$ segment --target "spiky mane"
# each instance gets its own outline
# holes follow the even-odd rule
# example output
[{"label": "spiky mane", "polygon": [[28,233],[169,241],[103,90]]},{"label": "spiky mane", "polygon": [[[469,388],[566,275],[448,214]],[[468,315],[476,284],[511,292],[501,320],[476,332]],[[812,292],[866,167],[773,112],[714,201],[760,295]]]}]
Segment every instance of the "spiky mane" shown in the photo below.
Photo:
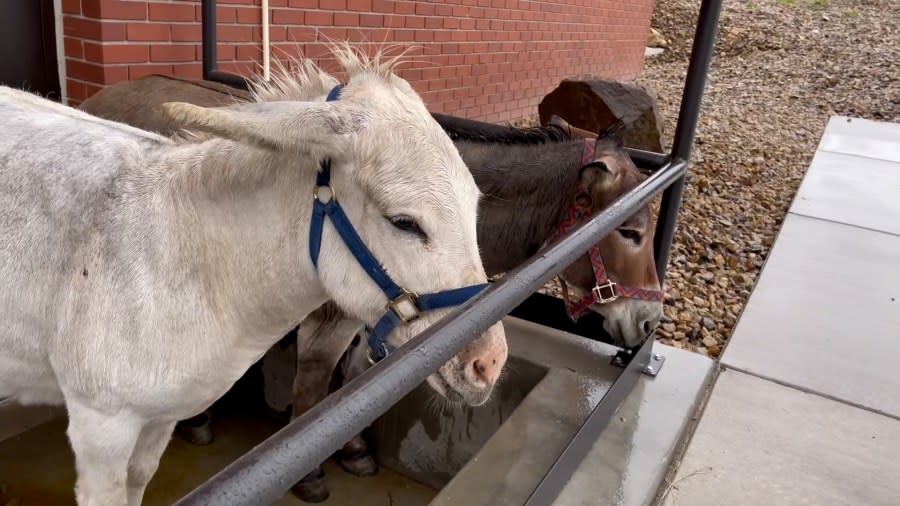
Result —
[{"label": "spiky mane", "polygon": [[[257,75],[249,79],[249,89],[252,101],[259,102],[286,101],[307,101],[327,93],[340,81],[322,69],[311,60],[289,57],[286,62],[279,59],[274,60],[275,69],[268,81]],[[392,56],[386,55],[396,46],[391,46],[380,49],[371,56],[346,42],[329,45],[329,49],[351,81],[357,75],[374,74],[383,78],[390,82],[394,77],[394,71],[397,65],[401,63],[406,51]]]}]

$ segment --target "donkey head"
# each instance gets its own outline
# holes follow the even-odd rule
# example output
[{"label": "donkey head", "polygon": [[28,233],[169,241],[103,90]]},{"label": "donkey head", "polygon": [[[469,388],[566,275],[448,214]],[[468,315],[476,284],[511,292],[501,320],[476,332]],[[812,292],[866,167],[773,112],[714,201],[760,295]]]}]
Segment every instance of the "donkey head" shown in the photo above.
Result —
[{"label": "donkey head", "polygon": [[[315,187],[317,200],[336,200],[363,243],[395,284],[417,294],[433,293],[487,282],[476,239],[476,213],[480,192],[453,144],[406,81],[392,73],[398,58],[367,57],[344,45],[332,50],[349,77],[337,101],[325,101],[337,81],[310,63],[265,82],[255,82],[253,93],[257,102],[222,108],[202,108],[181,103],[164,105],[167,114],[182,125],[267,151],[271,166],[247,170],[305,171],[296,193],[298,234],[285,241],[300,241],[301,265],[315,271],[322,290],[345,312],[372,326],[386,313],[390,300],[352,253],[331,221],[325,219],[316,267],[307,248]],[[503,328],[498,322],[427,379],[432,388],[450,400],[476,405],[486,402],[508,355]],[[399,347],[452,309],[421,312],[418,318],[394,329],[387,338],[388,344]],[[322,160],[330,160],[330,180],[326,190],[315,180]],[[400,311],[411,312],[411,297],[398,301]]]},{"label": "donkey head", "polygon": [[[608,279],[617,284],[620,296],[608,302],[591,304],[590,309],[601,314],[605,318],[604,327],[610,335],[620,338],[626,346],[637,346],[657,326],[662,313],[661,289],[655,265],[653,246],[654,230],[648,207],[645,206],[629,218],[612,233],[601,239],[598,247]],[[639,171],[623,148],[621,137],[621,123],[597,135],[593,156],[581,172],[579,185],[587,191],[578,197],[587,201],[578,203],[596,215],[622,195],[639,185],[645,178]],[[591,289],[597,285],[596,266],[586,254],[561,273],[562,282],[579,297],[589,295]],[[614,295],[610,290],[601,291],[602,298]],[[649,291],[654,297],[640,297]],[[585,136],[582,130],[575,135]]]}]

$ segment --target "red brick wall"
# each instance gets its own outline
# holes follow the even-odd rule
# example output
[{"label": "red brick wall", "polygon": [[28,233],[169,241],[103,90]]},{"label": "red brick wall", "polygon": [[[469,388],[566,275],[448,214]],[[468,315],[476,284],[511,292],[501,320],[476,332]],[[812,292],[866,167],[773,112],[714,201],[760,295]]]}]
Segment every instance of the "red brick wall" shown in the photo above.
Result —
[{"label": "red brick wall", "polygon": [[[269,0],[272,56],[302,53],[318,59],[328,71],[335,68],[325,59],[324,40],[340,40],[384,42],[419,45],[400,72],[422,95],[431,110],[490,121],[503,121],[535,114],[538,101],[564,78],[589,74],[607,77],[631,79],[638,76],[643,66],[643,52],[654,0],[420,0]],[[155,73],[201,78],[201,13],[199,0],[62,0],[68,99],[77,104],[106,85]],[[217,0],[218,69],[245,75],[258,71],[262,38],[260,0]]]}]

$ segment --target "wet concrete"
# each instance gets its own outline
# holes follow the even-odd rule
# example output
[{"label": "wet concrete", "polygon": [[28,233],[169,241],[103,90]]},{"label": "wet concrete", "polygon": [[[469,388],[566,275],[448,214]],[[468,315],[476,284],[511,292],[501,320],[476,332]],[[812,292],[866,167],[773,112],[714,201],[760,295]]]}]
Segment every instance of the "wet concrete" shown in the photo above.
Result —
[{"label": "wet concrete", "polygon": [[[524,503],[622,370],[609,364],[616,348],[508,317],[504,322],[510,341],[511,354],[548,367],[548,373],[484,447],[440,492],[431,504],[435,506],[466,505],[520,505]],[[556,501],[554,506],[641,505],[650,503],[656,494],[691,418],[705,392],[714,368],[712,360],[699,355],[657,344],[653,351],[668,357],[658,377],[642,376],[633,391],[629,394],[604,432],[595,442],[583,462],[572,471],[572,476]]]},{"label": "wet concrete", "polygon": [[616,348],[514,318],[506,318],[504,322],[512,356],[549,368],[547,373],[482,449],[441,491],[431,504],[435,506],[465,505],[522,505],[591,411],[601,399],[622,370],[608,364]]},{"label": "wet concrete", "polygon": [[399,402],[373,425],[371,432],[379,462],[403,474],[437,489],[442,487],[468,462],[509,418],[525,397],[546,374],[546,369],[514,356],[508,360],[503,379],[497,386],[492,398],[483,406],[449,405],[440,398],[426,385],[421,386]]},{"label": "wet concrete", "polygon": [[643,375],[600,437],[595,441],[586,457],[573,474],[553,506],[642,505],[651,503],[669,468],[694,413],[698,410],[713,375],[715,364],[709,357],[655,343],[653,351],[666,357],[666,361],[657,377]]}]

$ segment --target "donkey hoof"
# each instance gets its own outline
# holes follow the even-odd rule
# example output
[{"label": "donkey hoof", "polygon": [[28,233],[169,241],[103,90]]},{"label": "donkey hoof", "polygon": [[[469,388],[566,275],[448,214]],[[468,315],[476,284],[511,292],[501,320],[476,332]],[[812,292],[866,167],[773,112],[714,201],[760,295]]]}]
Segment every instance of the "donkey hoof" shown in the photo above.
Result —
[{"label": "donkey hoof", "polygon": [[325,480],[324,472],[320,469],[310,473],[294,485],[291,489],[292,493],[299,499],[305,502],[312,503],[318,503],[323,502],[329,498],[329,492]]},{"label": "donkey hoof", "polygon": [[202,446],[212,444],[214,437],[210,425],[211,419],[207,411],[200,414],[189,419],[178,422],[176,429],[176,433],[183,439],[192,444]]},{"label": "donkey hoof", "polygon": [[344,458],[340,459],[340,465],[346,472],[359,477],[366,477],[375,475],[378,471],[378,467],[377,463],[371,455],[360,455],[349,458]]}]

